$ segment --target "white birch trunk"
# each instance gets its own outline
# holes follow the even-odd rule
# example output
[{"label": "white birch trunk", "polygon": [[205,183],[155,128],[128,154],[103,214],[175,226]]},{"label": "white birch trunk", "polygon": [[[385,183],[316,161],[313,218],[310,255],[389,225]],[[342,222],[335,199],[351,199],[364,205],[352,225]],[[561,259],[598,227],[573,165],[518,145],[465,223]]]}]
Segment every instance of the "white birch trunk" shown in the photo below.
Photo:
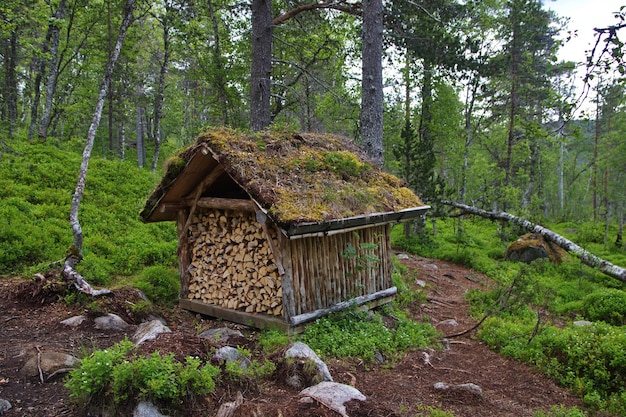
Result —
[{"label": "white birch trunk", "polygon": [[615,265],[594,255],[571,241],[548,229],[524,219],[515,216],[506,212],[492,212],[480,209],[476,207],[451,201],[442,201],[443,204],[449,205],[460,209],[467,213],[478,215],[482,217],[494,220],[506,220],[516,224],[531,232],[537,233],[541,234],[544,238],[555,243],[567,251],[572,253],[578,257],[584,264],[599,270],[610,277],[626,282],[626,269]]},{"label": "white birch trunk", "polygon": [[70,209],[70,223],[73,234],[73,245],[68,252],[63,271],[63,276],[69,281],[73,282],[77,289],[93,296],[110,293],[110,290],[94,290],[74,268],[82,258],[83,235],[78,216],[78,212],[84,191],[87,172],[97,130],[101,117],[104,103],[111,80],[113,71],[117,60],[128,28],[132,20],[133,9],[135,0],[127,0],[124,9],[124,15],[115,46],[109,59],[91,123],[88,131],[87,140],[84,150],[78,178]]}]

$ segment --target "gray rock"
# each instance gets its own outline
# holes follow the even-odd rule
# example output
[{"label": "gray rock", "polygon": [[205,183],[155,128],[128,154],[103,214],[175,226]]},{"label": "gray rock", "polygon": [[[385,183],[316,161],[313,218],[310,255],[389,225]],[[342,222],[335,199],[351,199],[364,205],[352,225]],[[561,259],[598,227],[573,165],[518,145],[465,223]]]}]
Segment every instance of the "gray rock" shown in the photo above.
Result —
[{"label": "gray rock", "polygon": [[306,388],[300,392],[300,395],[304,397],[309,397],[321,403],[327,407],[337,412],[343,416],[347,416],[344,404],[347,402],[354,400],[365,401],[366,398],[360,391],[353,387],[348,385],[332,382],[325,381],[313,386]]},{"label": "gray rock", "polygon": [[448,326],[455,327],[459,326],[459,324],[456,320],[452,319],[448,319],[438,322],[435,326],[435,327],[442,326]]},{"label": "gray rock", "polygon": [[381,365],[385,363],[385,359],[381,352],[378,350],[376,350],[374,354],[374,360],[377,364]]},{"label": "gray rock", "polygon": [[426,269],[434,270],[435,271],[439,269],[437,265],[435,264],[424,264],[422,267]]},{"label": "gray rock", "polygon": [[593,322],[585,320],[574,321],[573,324],[574,326],[583,327],[593,325]]},{"label": "gray rock", "polygon": [[421,280],[417,280],[416,279],[415,284],[423,288],[427,285],[425,281]]},{"label": "gray rock", "polygon": [[316,368],[318,373],[319,381],[333,381],[327,366],[316,354],[309,346],[304,343],[300,342],[295,342],[285,353],[285,358],[291,358],[306,359],[311,360],[316,364]]},{"label": "gray rock", "polygon": [[168,417],[161,413],[156,406],[149,402],[145,401],[140,401],[137,405],[133,412],[133,417]]},{"label": "gray rock", "polygon": [[9,401],[0,398],[0,415],[11,409],[12,407],[11,403]]},{"label": "gray rock", "polygon": [[240,331],[231,329],[227,327],[223,327],[221,328],[209,329],[204,331],[200,333],[199,337],[217,342],[227,342],[229,338],[238,337],[244,337]]},{"label": "gray rock", "polygon": [[94,320],[95,324],[94,328],[101,330],[107,330],[122,331],[127,329],[131,326],[124,321],[121,317],[112,313],[110,313],[104,316],[98,317]]},{"label": "gray rock", "polygon": [[442,391],[454,393],[466,393],[476,397],[482,397],[483,393],[481,387],[473,383],[469,383],[452,385],[447,384],[443,382],[438,382],[434,384],[434,388],[439,391]]},{"label": "gray rock", "polygon": [[138,327],[136,331],[131,338],[131,341],[137,345],[140,345],[146,341],[154,339],[158,334],[172,331],[159,320],[153,320],[147,322],[141,323]]},{"label": "gray rock", "polygon": [[409,259],[409,256],[407,254],[403,253],[400,253],[396,255],[397,259],[401,260],[405,260]]},{"label": "gray rock", "polygon": [[62,324],[69,327],[75,328],[79,326],[81,324],[87,319],[87,317],[83,315],[77,315],[79,316],[74,316],[60,322]]},{"label": "gray rock", "polygon": [[43,373],[48,373],[63,368],[73,368],[79,363],[79,359],[71,355],[60,352],[43,352],[39,355],[35,355],[29,359],[20,371],[21,374],[25,376],[39,376],[39,368]]},{"label": "gray rock", "polygon": [[220,362],[233,362],[238,361],[241,368],[244,369],[252,364],[249,358],[243,356],[239,350],[233,347],[226,346],[217,350],[213,356],[214,359]]}]

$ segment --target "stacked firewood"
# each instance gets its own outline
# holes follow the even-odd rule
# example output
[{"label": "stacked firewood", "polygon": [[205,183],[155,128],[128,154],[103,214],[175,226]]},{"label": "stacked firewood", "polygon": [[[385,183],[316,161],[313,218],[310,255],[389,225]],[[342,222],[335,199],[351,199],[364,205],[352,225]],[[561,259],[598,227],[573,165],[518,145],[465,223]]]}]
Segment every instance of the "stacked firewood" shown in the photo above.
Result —
[{"label": "stacked firewood", "polygon": [[265,229],[256,221],[254,213],[248,213],[229,210],[205,210],[194,215],[189,229],[191,233],[189,240],[192,253],[188,298],[223,307],[253,313],[262,313],[280,316],[283,312],[282,307],[282,291],[280,278],[268,238],[274,239],[273,246],[277,247],[276,236],[267,236],[266,230],[273,235],[270,228]]}]

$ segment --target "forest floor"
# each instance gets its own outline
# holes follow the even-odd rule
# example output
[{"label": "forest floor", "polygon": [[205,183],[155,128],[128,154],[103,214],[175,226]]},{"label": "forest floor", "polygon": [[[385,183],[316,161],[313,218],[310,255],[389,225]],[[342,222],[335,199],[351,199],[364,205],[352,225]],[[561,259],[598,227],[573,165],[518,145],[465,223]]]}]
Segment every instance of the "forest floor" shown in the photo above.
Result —
[{"label": "forest floor", "polygon": [[[475,331],[450,339],[448,349],[410,351],[401,359],[379,365],[353,360],[326,360],[334,381],[356,386],[368,399],[364,402],[353,401],[347,404],[347,414],[352,417],[414,416],[429,415],[430,406],[454,413],[455,417],[480,417],[485,416],[514,417],[533,416],[536,411],[548,411],[553,405],[580,406],[580,400],[532,368],[496,354],[475,338]],[[98,415],[73,405],[63,384],[64,374],[25,377],[19,372],[28,358],[45,351],[58,351],[80,356],[94,348],[105,348],[132,334],[132,329],[128,333],[97,330],[85,324],[73,329],[58,322],[79,314],[94,314],[93,308],[36,297],[26,291],[28,281],[17,278],[0,279],[0,397],[9,401],[13,406],[3,417],[24,416],[37,417]],[[402,262],[415,272],[416,279],[426,283],[427,302],[415,303],[410,309],[415,318],[426,318],[445,335],[458,333],[473,326],[476,321],[469,316],[464,294],[471,288],[483,288],[491,284],[488,279],[474,271],[445,262],[411,256]],[[222,403],[234,400],[236,391],[241,391],[245,400],[233,416],[336,417],[337,413],[316,403],[306,404],[299,402],[298,390],[288,387],[279,377],[256,385],[219,385],[214,393],[196,401],[186,413],[191,416],[214,416]],[[175,307],[159,310],[173,331],[143,345],[142,349],[174,352],[177,357],[188,355],[205,356],[210,348],[197,337],[199,330],[227,325],[241,330],[249,342],[254,340],[254,330],[190,313]],[[130,323],[137,324],[141,319],[133,314],[130,307],[136,300],[132,289],[118,289],[114,297],[101,299],[98,309],[118,314]],[[452,385],[472,383],[482,388],[482,397],[465,393],[443,394],[433,387],[438,381]]]}]

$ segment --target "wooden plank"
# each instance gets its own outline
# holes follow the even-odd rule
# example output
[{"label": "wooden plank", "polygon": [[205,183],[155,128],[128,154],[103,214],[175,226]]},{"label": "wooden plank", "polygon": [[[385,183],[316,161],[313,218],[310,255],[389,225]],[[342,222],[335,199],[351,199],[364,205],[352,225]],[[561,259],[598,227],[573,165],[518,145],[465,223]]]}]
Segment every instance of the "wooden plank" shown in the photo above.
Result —
[{"label": "wooden plank", "polygon": [[281,249],[281,258],[288,261],[283,264],[284,268],[284,272],[281,277],[282,298],[283,310],[283,316],[287,321],[292,317],[296,315],[296,309],[294,297],[294,286],[292,265],[291,248],[290,242],[286,239],[283,238],[281,234],[278,234],[279,245]]},{"label": "wooden plank", "polygon": [[277,317],[264,314],[254,313],[248,313],[241,311],[233,310],[193,300],[184,299],[180,299],[179,304],[182,308],[209,316],[223,319],[229,321],[263,329],[276,328],[285,331],[289,331],[291,327],[285,320]]},{"label": "wooden plank", "polygon": [[[209,209],[213,209],[234,210],[240,212],[255,212],[257,208],[256,204],[252,200],[246,199],[219,198],[211,197],[202,197],[197,200],[197,207]],[[186,198],[185,203],[188,205],[192,205],[194,200]]]},{"label": "wooden plank", "polygon": [[189,217],[191,217],[187,210],[183,209],[178,211],[177,216],[178,247],[177,252],[179,260],[180,294],[180,298],[187,298],[189,291],[189,283],[190,279],[189,266],[191,262],[191,256],[189,248],[189,244],[187,234],[187,230],[185,226]]},{"label": "wooden plank", "polygon": [[372,294],[356,297],[348,301],[340,302],[330,307],[321,309],[291,317],[290,322],[291,326],[298,326],[326,315],[330,313],[339,311],[349,307],[355,304],[360,305],[370,302],[382,299],[386,299],[391,302],[397,293],[397,287],[392,287]]}]

